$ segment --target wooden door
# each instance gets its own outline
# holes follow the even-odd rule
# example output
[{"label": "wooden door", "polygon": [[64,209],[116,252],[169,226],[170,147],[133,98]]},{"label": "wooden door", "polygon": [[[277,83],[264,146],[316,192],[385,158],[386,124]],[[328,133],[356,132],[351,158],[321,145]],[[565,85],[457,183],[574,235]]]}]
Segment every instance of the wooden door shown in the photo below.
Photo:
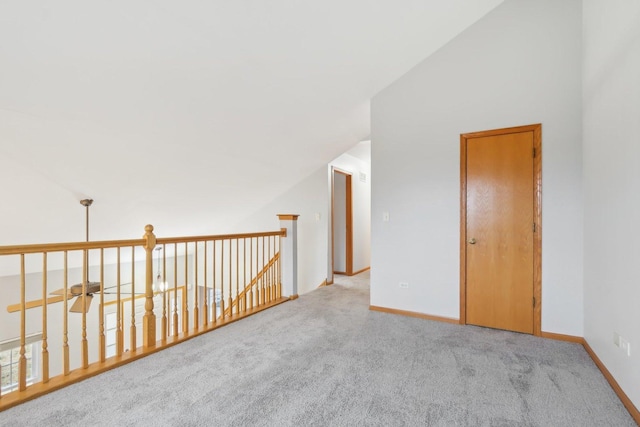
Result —
[{"label": "wooden door", "polygon": [[465,320],[469,324],[533,334],[539,327],[534,308],[539,300],[537,288],[539,262],[536,258],[539,254],[539,171],[537,157],[539,153],[539,126],[497,130],[463,135],[462,141],[463,147],[464,200],[463,204],[464,238],[460,249],[464,251],[464,272],[466,301]]}]

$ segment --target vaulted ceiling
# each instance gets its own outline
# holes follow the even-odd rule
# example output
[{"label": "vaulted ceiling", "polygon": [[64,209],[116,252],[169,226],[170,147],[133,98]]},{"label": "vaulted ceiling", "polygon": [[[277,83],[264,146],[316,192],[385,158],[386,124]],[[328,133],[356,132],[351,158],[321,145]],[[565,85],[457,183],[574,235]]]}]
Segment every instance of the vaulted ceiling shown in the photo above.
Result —
[{"label": "vaulted ceiling", "polygon": [[92,196],[93,239],[128,238],[140,235],[146,222],[163,228],[163,235],[218,232],[248,215],[370,134],[369,99],[499,4],[503,0],[328,0],[321,2],[285,0],[188,0],[44,1],[3,0],[0,4],[0,178],[2,182],[0,213],[0,244],[83,239],[83,209],[77,201]]}]

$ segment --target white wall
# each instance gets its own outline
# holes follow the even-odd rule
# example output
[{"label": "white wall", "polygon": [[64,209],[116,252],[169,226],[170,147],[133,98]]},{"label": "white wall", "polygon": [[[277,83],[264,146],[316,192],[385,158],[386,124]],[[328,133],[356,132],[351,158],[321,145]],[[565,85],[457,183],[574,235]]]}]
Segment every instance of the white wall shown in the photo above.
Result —
[{"label": "white wall", "polygon": [[[303,294],[316,288],[327,278],[328,229],[328,195],[326,166],[323,166],[266,205],[239,222],[233,227],[233,231],[240,232],[250,232],[278,230],[280,225],[276,214],[299,214],[298,223],[298,293]],[[316,214],[321,215],[317,221]]]},{"label": "white wall", "polygon": [[[370,164],[349,154],[343,154],[329,164],[317,170],[266,205],[258,208],[246,218],[239,220],[230,231],[237,232],[246,232],[276,230],[278,224],[276,214],[281,213],[299,214],[298,225],[298,293],[302,294],[314,290],[327,279],[331,281],[333,277],[330,261],[331,252],[329,231],[332,226],[330,216],[330,182],[331,170],[333,166],[353,174],[352,184],[354,239],[353,269],[357,271],[370,266],[370,202],[371,198],[370,175]],[[366,182],[360,180],[360,172],[366,174]]]},{"label": "white wall", "polygon": [[[583,108],[585,207],[584,233],[585,237],[584,267],[585,285],[585,328],[584,337],[635,405],[640,408],[640,297],[640,290],[637,264],[640,257],[640,230],[637,225],[640,218],[640,199],[637,192],[640,187],[640,145],[637,140],[640,132],[640,3],[636,0],[618,0],[611,2],[585,0],[583,4],[584,38],[584,77]],[[631,342],[631,358],[612,343],[615,331]]]},{"label": "white wall", "polygon": [[[0,245],[43,243],[62,241],[85,241],[85,211],[79,202],[83,197],[76,195],[40,174],[39,169],[27,167],[15,157],[5,152],[0,145],[0,174],[2,178],[2,185],[0,191],[0,219],[2,219],[0,229]],[[144,233],[143,227],[142,232],[138,233],[135,237]],[[4,274],[0,268],[0,275]],[[25,215],[26,210],[29,214]]]},{"label": "white wall", "polygon": [[[581,134],[581,5],[579,0],[508,0],[379,94],[372,100],[372,170],[376,173],[372,190],[372,267],[371,304],[451,318],[459,318],[459,243],[460,199],[459,137],[461,133],[537,123],[542,123],[543,187],[543,272],[542,329],[546,331],[583,336]],[[390,212],[390,222],[381,222],[384,211]],[[408,290],[397,287],[400,281],[409,283]]]}]

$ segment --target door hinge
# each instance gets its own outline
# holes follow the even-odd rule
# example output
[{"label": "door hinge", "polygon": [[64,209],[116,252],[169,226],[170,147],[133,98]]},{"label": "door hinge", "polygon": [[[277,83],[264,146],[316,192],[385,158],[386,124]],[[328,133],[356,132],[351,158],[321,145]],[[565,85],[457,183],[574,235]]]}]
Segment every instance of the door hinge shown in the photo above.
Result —
[{"label": "door hinge", "polygon": [[533,226],[532,228],[534,233],[536,232],[536,224],[534,221]]},{"label": "door hinge", "polygon": [[535,309],[536,305],[536,299],[537,298],[533,297],[533,306]]},{"label": "door hinge", "polygon": [[536,156],[536,149],[537,148],[533,147],[533,158],[537,157]]}]

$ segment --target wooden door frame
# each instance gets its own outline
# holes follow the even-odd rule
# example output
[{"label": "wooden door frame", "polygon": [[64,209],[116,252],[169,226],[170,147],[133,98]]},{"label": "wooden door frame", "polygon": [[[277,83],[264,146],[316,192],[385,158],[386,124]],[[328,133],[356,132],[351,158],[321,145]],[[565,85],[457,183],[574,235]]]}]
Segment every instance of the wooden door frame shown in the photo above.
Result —
[{"label": "wooden door frame", "polygon": [[334,248],[335,241],[334,240],[335,213],[334,209],[335,201],[335,187],[334,174],[339,173],[345,175],[346,181],[345,185],[346,201],[346,237],[345,241],[346,261],[345,259],[346,269],[345,273],[348,277],[353,275],[353,220],[352,197],[352,173],[332,166],[331,173],[331,258],[332,272],[335,273],[334,262],[335,251]]},{"label": "wooden door frame", "polygon": [[460,324],[466,324],[466,257],[467,237],[466,233],[467,211],[466,201],[467,189],[467,172],[466,168],[467,148],[467,143],[469,139],[507,134],[527,132],[533,132],[533,145],[534,149],[533,158],[533,169],[534,177],[533,182],[534,206],[533,219],[536,227],[533,237],[533,293],[535,301],[533,312],[533,335],[541,337],[542,286],[542,161],[542,124],[537,124],[460,134],[460,175],[461,183],[460,206],[460,287]]}]

